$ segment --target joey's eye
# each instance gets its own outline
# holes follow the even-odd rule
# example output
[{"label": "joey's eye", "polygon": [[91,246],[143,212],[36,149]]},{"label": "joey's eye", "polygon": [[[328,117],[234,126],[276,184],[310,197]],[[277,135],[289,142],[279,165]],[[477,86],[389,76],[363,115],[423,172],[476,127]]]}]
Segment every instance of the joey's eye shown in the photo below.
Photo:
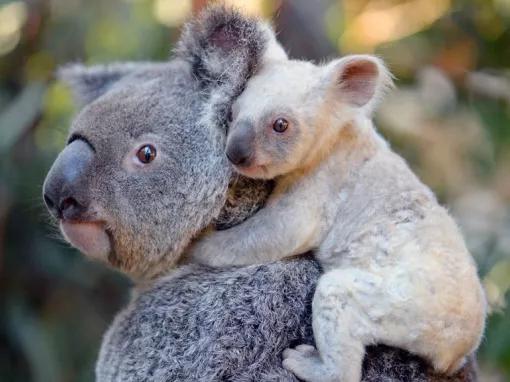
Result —
[{"label": "joey's eye", "polygon": [[289,124],[287,120],[283,118],[277,118],[273,124],[273,129],[275,132],[282,133],[286,130],[287,130]]},{"label": "joey's eye", "polygon": [[154,146],[149,144],[142,146],[138,151],[136,155],[140,162],[144,164],[147,164],[151,162],[155,159],[156,155],[156,150]]}]

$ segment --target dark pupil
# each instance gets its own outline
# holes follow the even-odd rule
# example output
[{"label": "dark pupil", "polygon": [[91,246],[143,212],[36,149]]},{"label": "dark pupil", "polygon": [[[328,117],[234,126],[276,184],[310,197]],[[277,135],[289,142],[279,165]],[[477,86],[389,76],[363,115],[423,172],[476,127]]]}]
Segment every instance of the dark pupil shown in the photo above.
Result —
[{"label": "dark pupil", "polygon": [[146,162],[149,162],[151,160],[152,154],[151,148],[149,146],[145,146],[143,150],[144,150],[144,157]]},{"label": "dark pupil", "polygon": [[287,124],[286,120],[282,119],[277,119],[275,123],[274,127],[277,132],[283,132],[287,128]]},{"label": "dark pupil", "polygon": [[150,145],[146,145],[140,149],[138,153],[138,157],[141,162],[146,164],[151,162],[155,158],[156,154],[156,152],[154,148]]}]

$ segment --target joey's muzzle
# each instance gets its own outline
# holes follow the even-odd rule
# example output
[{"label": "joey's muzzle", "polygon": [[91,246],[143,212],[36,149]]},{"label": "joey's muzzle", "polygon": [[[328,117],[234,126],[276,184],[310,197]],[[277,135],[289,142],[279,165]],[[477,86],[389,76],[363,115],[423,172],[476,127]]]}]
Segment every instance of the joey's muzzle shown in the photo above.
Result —
[{"label": "joey's muzzle", "polygon": [[253,123],[246,121],[241,121],[234,126],[228,136],[226,148],[226,155],[231,163],[237,166],[249,166],[253,160],[255,152],[255,133]]},{"label": "joey's muzzle", "polygon": [[87,179],[94,156],[94,152],[92,148],[89,144],[82,140],[77,139],[69,144],[58,156],[51,168],[45,180],[43,187],[43,197],[46,205],[51,214],[58,219],[71,220],[81,220],[89,205],[88,181]]}]

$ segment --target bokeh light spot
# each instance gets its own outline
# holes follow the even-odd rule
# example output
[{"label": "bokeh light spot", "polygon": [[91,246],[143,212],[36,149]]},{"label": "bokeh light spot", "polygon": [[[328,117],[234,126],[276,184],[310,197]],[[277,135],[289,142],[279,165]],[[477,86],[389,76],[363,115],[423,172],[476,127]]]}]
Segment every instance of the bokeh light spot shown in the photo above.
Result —
[{"label": "bokeh light spot", "polygon": [[19,43],[21,35],[21,29],[25,23],[27,18],[27,7],[25,3],[21,1],[15,1],[0,7],[0,56],[11,52]]},{"label": "bokeh light spot", "polygon": [[190,16],[192,9],[192,4],[191,0],[182,0],[178,1],[168,0],[155,0],[154,3],[153,10],[155,19],[162,24],[171,27],[175,27],[180,25],[186,18]]}]

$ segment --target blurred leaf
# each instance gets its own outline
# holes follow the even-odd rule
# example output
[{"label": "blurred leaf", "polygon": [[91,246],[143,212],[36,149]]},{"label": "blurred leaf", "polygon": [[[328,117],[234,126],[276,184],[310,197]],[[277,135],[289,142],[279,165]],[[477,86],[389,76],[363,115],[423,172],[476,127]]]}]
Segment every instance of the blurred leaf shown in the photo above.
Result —
[{"label": "blurred leaf", "polygon": [[55,82],[48,87],[43,103],[44,107],[44,112],[41,123],[38,126],[34,135],[36,145],[42,150],[54,154],[64,146],[72,114],[74,110],[71,93],[69,88],[58,82]]},{"label": "blurred leaf", "polygon": [[[500,313],[493,314],[489,319],[485,336],[483,340],[481,354],[486,361],[487,359],[491,365],[499,365],[510,377],[510,309],[507,308],[506,310]],[[507,307],[509,304],[509,295],[507,295]]]},{"label": "blurred leaf", "polygon": [[24,307],[20,305],[19,301],[12,300],[9,306],[8,314],[10,331],[9,332],[12,339],[19,346],[26,358],[30,367],[31,376],[34,382],[58,381],[58,363],[51,345],[51,341],[47,336],[46,330],[42,327],[40,322],[34,316],[33,312],[31,312]]},{"label": "blurred leaf", "polygon": [[42,83],[34,83],[25,87],[19,96],[14,99],[0,115],[0,154],[4,153],[10,149],[15,142],[30,128],[32,124],[39,115],[41,111],[41,103],[47,86]]},{"label": "blurred leaf", "polygon": [[503,101],[485,100],[479,100],[472,104],[479,112],[482,119],[493,139],[496,149],[496,154],[500,154],[504,151],[508,150],[508,146],[510,145],[510,111],[508,106]]}]

